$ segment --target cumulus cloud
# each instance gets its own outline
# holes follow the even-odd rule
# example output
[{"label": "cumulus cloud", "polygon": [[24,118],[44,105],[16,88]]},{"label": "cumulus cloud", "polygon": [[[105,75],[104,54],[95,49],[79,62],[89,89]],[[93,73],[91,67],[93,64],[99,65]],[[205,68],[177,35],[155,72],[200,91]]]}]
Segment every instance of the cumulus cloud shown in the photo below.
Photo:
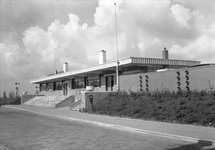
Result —
[{"label": "cumulus cloud", "polygon": [[[51,17],[51,22],[45,27],[39,22],[27,27],[22,34],[22,45],[13,39],[3,41],[11,41],[9,42],[2,42],[0,46],[0,52],[4,59],[2,60],[5,72],[3,73],[19,78],[24,78],[27,80],[40,77],[52,72],[56,69],[61,71],[63,62],[68,62],[70,70],[78,69],[98,64],[98,52],[103,49],[107,51],[107,57],[108,61],[115,60],[116,53],[115,10],[114,3],[117,2],[116,8],[117,14],[117,27],[118,49],[120,58],[133,56],[142,57],[161,57],[161,52],[164,46],[170,50],[170,58],[181,59],[186,59],[201,60],[204,62],[214,62],[215,49],[214,42],[215,27],[212,15],[208,15],[208,11],[204,11],[200,5],[192,5],[196,7],[189,7],[192,3],[188,1],[181,2],[166,0],[153,1],[149,0],[140,1],[122,0],[117,1],[113,0],[108,1],[100,0],[97,7],[95,8],[92,23],[84,22],[80,16],[74,13],[68,13],[64,17],[63,21],[57,17],[55,18]],[[25,7],[25,11],[30,10]],[[46,20],[43,17],[42,21]]]},{"label": "cumulus cloud", "polygon": [[[172,4],[171,1],[166,0],[162,1],[139,1],[135,2],[127,0],[128,1],[117,1],[116,12],[117,10],[117,20],[119,56],[122,57],[136,56],[151,57],[160,57],[160,51],[165,46],[169,46],[175,57],[175,52],[181,51],[182,55],[185,48],[187,51],[192,53],[190,44],[198,41],[199,43],[204,42],[200,39],[204,37],[205,31],[201,28],[205,27],[202,23],[204,17],[197,8],[192,10],[192,11],[181,4]],[[108,50],[107,51],[108,60],[115,60],[115,40],[116,36],[115,29],[115,14],[114,1],[106,1],[100,0],[94,16],[94,25],[89,27],[86,23],[80,24],[80,19],[77,15],[73,14],[68,15],[69,20],[65,25],[58,20],[53,21],[46,31],[39,27],[38,26],[31,28],[24,33],[23,41],[26,48],[37,53],[36,55],[40,56],[41,61],[51,65],[56,64],[58,67],[65,61],[69,62],[71,68],[76,69],[97,63],[98,57],[98,52],[102,49]]]},{"label": "cumulus cloud", "polygon": [[191,17],[190,10],[185,8],[179,4],[176,4],[172,6],[171,9],[173,18],[180,24],[184,26],[188,26],[188,21]]},{"label": "cumulus cloud", "polygon": [[201,22],[203,21],[204,17],[205,16],[201,15],[198,9],[193,11],[190,11],[190,9],[186,8],[183,6],[179,4],[174,4],[176,5],[172,5],[170,9],[171,9],[171,15],[175,20],[178,24],[179,25],[183,26],[184,27],[198,27],[199,29],[201,28],[203,24]]},{"label": "cumulus cloud", "polygon": [[170,49],[174,57],[179,58],[177,59],[182,58],[187,59],[200,60],[204,62],[205,63],[210,63],[215,61],[215,39],[213,38],[215,35],[215,22],[213,22],[210,26],[209,28],[205,29],[205,31],[195,40],[191,42],[190,42],[185,46],[181,46],[177,44],[173,45]]}]

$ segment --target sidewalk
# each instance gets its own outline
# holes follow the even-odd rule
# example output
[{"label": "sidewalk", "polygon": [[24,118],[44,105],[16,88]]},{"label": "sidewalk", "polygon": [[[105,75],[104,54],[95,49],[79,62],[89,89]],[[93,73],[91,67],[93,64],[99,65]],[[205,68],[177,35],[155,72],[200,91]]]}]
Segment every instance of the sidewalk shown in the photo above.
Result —
[{"label": "sidewalk", "polygon": [[39,107],[32,106],[18,105],[8,105],[4,106],[1,107],[4,107],[26,111],[43,115],[50,116],[63,119],[88,123],[109,128],[112,128],[120,130],[124,130],[143,134],[148,134],[156,136],[182,140],[194,142],[199,142],[199,140],[210,141],[214,146],[215,144],[215,128],[209,127],[205,127],[190,125],[185,125],[170,123],[159,122],[134,119],[126,118],[114,117],[108,116],[98,115],[83,113],[78,112],[69,110],[69,108],[68,107],[64,108],[60,108],[56,109]]}]

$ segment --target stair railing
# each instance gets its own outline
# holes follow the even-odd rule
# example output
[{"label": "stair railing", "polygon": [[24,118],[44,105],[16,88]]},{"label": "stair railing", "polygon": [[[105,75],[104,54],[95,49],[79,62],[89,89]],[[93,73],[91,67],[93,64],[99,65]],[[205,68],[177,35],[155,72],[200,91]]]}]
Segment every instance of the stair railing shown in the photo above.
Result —
[{"label": "stair railing", "polygon": [[71,110],[83,102],[82,101],[81,99],[77,101],[69,106],[70,111]]}]

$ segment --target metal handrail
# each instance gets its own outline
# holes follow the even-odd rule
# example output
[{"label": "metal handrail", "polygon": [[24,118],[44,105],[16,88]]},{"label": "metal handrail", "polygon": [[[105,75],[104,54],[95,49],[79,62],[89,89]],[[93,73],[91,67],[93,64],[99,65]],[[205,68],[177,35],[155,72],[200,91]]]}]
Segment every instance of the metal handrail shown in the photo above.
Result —
[{"label": "metal handrail", "polygon": [[69,109],[72,110],[72,108],[73,108],[79,105],[80,103],[81,105],[82,100],[81,99],[77,101],[69,106]]}]

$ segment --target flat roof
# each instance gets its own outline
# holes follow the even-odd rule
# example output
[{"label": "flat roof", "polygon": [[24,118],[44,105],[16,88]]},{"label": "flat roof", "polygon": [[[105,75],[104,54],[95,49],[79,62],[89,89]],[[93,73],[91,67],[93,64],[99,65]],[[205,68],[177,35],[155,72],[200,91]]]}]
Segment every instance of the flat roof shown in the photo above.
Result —
[{"label": "flat roof", "polygon": [[[198,65],[202,62],[200,61],[181,60],[168,59],[152,58],[133,57],[129,57],[129,58],[120,59],[119,62],[120,62],[119,67],[125,67],[131,65],[138,65],[142,66],[153,65],[163,65],[187,67],[188,66]],[[31,84],[37,84],[49,82],[59,80],[71,79],[74,76],[79,76],[83,75],[87,73],[95,73],[100,74],[98,73],[106,70],[110,70],[110,69],[114,70],[116,66],[116,61],[111,61],[113,62],[109,62],[86,68],[77,70],[72,70],[64,73],[52,75],[53,76],[48,76],[38,79],[30,81]]]}]

